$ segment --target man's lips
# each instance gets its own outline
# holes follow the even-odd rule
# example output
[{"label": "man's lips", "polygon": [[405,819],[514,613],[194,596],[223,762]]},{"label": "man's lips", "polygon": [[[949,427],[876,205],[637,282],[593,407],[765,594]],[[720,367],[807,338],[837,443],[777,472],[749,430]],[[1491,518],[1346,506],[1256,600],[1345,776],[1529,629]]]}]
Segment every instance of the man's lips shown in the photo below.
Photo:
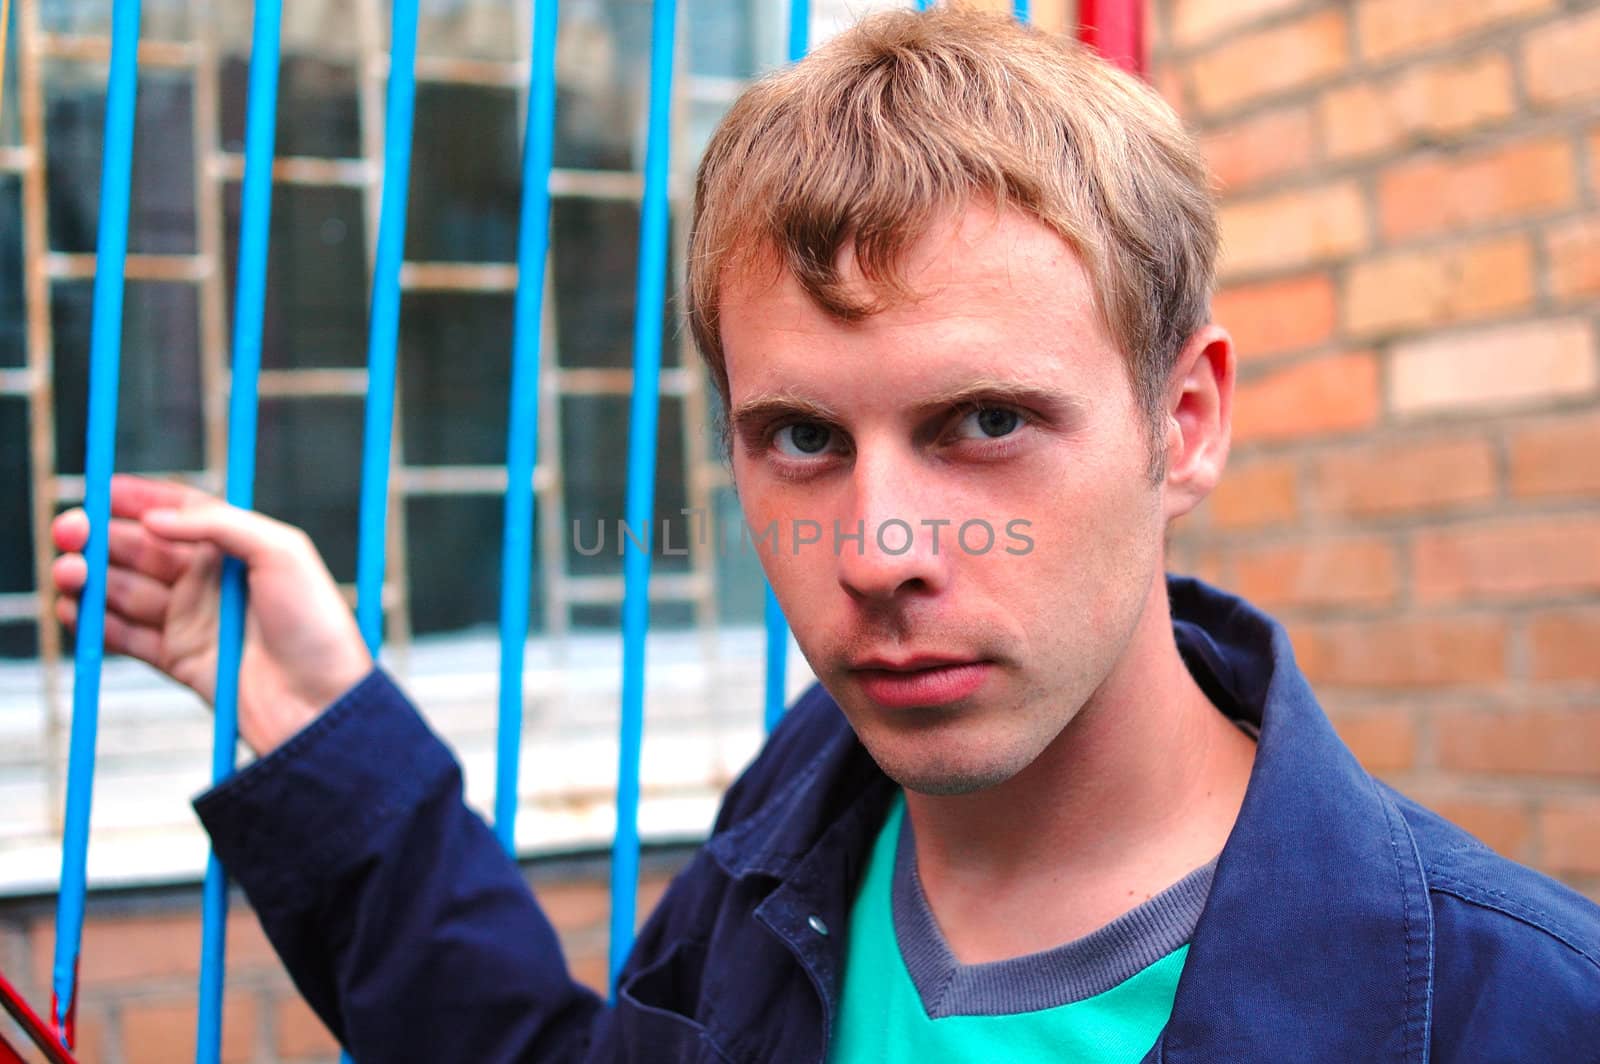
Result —
[{"label": "man's lips", "polygon": [[974,693],[985,683],[994,667],[991,661],[922,655],[904,659],[865,659],[852,667],[852,673],[867,696],[882,707],[891,709],[942,705],[957,701]]}]

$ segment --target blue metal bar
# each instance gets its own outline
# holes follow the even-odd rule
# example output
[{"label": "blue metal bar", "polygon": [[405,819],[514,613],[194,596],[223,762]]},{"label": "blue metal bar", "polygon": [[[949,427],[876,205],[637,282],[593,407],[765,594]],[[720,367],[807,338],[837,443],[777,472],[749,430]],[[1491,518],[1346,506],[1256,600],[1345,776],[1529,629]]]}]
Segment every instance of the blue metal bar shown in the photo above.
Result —
[{"label": "blue metal bar", "polygon": [[515,856],[515,820],[518,804],[519,761],[523,726],[523,666],[529,619],[534,499],[532,481],[536,465],[542,308],[550,222],[549,176],[552,164],[556,97],[555,61],[558,20],[558,0],[534,0],[530,84],[523,152],[523,192],[518,242],[518,284],[515,297],[511,392],[507,454],[508,485],[505,498],[500,626],[500,676],[495,821],[495,833],[507,853]]},{"label": "blue metal bar", "polygon": [[810,0],[791,0],[789,18],[788,59],[792,62],[797,61],[805,56],[809,49]]},{"label": "blue metal bar", "polygon": [[917,10],[922,11],[926,11],[932,4],[932,0],[915,0]]},{"label": "blue metal bar", "polygon": [[[257,398],[266,294],[280,44],[281,0],[256,0],[252,41],[238,270],[235,301],[226,486],[226,500],[237,508],[252,509],[257,429]],[[239,671],[243,648],[247,603],[246,566],[237,558],[227,557],[223,565],[216,677],[212,780],[219,783],[234,772],[238,730]],[[201,964],[195,1064],[216,1064],[220,1060],[228,894],[227,875],[213,852],[209,857],[203,893]]]},{"label": "blue metal bar", "polygon": [[638,873],[639,845],[637,825],[640,755],[642,740],[645,653],[649,614],[648,592],[660,384],[661,345],[667,262],[670,111],[677,0],[656,0],[653,6],[649,116],[639,256],[625,521],[643,532],[643,546],[625,552],[624,567],[622,710],[616,833],[613,844],[609,957],[610,982],[614,998],[616,979],[633,941]]},{"label": "blue metal bar", "polygon": [[61,884],[57,912],[52,1019],[70,1047],[86,890],[86,870],[103,650],[111,477],[114,461],[137,81],[137,51],[141,12],[139,0],[114,0],[93,303],[84,504],[91,530],[84,551],[88,574],[79,605],[70,747],[64,821]]},{"label": "blue metal bar", "polygon": [[373,273],[368,356],[368,385],[363,444],[357,571],[357,620],[368,649],[376,659],[382,641],[384,558],[389,466],[395,401],[395,374],[400,304],[399,275],[403,259],[414,109],[418,0],[393,0],[390,63],[385,121],[385,141],[378,239]]},{"label": "blue metal bar", "polygon": [[786,693],[786,672],[789,628],[772,587],[766,584],[764,600],[764,618],[766,637],[765,699],[764,722],[766,730],[770,732],[776,727],[785,709]]},{"label": "blue metal bar", "polygon": [[[788,647],[788,625],[770,584],[764,582],[764,621],[766,636],[764,703],[764,725],[768,732],[775,728],[785,709]],[[788,57],[791,62],[796,62],[806,55],[809,44],[810,0],[790,0]]]},{"label": "blue metal bar", "polygon": [[1030,5],[1029,0],[1013,0],[1013,9],[1015,17],[1019,20],[1025,22],[1029,21],[1030,17]]}]

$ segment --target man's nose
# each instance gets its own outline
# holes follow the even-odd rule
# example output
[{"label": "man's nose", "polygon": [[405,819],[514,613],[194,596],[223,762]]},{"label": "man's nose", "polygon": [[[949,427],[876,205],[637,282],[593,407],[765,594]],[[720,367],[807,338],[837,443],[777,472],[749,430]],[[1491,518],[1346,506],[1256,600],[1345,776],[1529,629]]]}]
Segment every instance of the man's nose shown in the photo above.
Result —
[{"label": "man's nose", "polygon": [[838,520],[831,539],[836,556],[839,584],[857,601],[883,603],[904,595],[937,593],[948,584],[954,536],[950,514],[935,512],[937,501],[913,460],[857,455],[851,488],[852,503]]}]

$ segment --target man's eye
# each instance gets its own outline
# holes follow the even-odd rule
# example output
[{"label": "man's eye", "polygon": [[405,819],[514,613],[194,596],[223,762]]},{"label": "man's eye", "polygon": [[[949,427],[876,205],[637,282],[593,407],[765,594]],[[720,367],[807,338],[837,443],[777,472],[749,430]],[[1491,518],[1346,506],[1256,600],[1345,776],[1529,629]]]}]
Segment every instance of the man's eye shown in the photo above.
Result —
[{"label": "man's eye", "polygon": [[798,458],[814,457],[824,452],[827,448],[831,439],[831,430],[823,425],[812,422],[802,422],[783,427],[774,434],[774,443],[779,451],[787,457]]},{"label": "man's eye", "polygon": [[981,407],[968,412],[963,418],[958,429],[958,435],[963,438],[976,439],[991,439],[1005,437],[1023,425],[1023,418],[1018,412],[1004,407]]}]

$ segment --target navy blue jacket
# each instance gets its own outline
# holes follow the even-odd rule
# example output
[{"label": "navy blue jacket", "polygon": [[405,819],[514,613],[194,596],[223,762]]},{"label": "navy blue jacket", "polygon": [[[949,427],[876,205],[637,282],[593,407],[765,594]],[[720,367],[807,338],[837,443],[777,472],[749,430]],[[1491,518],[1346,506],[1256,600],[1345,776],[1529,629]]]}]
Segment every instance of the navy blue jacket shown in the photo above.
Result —
[{"label": "navy blue jacket", "polygon": [[[459,766],[382,672],[373,673],[300,734],[195,803],[223,863],[243,887],[302,993],[359,1062],[609,1061],[821,1062],[839,1004],[847,919],[856,883],[895,786],[878,770],[826,692],[812,686],[728,793],[710,839],[676,878],[637,939],[612,1006],[570,979],[551,925],[483,822],[463,805]],[[1600,909],[1573,891],[1510,861],[1368,775],[1336,736],[1295,664],[1283,629],[1245,603],[1190,579],[1170,579],[1175,631],[1186,662],[1216,705],[1260,725],[1259,747],[1239,819],[1221,855],[1166,1029],[1146,1060],[1186,1064],[1233,1062],[1600,1062]]]}]

